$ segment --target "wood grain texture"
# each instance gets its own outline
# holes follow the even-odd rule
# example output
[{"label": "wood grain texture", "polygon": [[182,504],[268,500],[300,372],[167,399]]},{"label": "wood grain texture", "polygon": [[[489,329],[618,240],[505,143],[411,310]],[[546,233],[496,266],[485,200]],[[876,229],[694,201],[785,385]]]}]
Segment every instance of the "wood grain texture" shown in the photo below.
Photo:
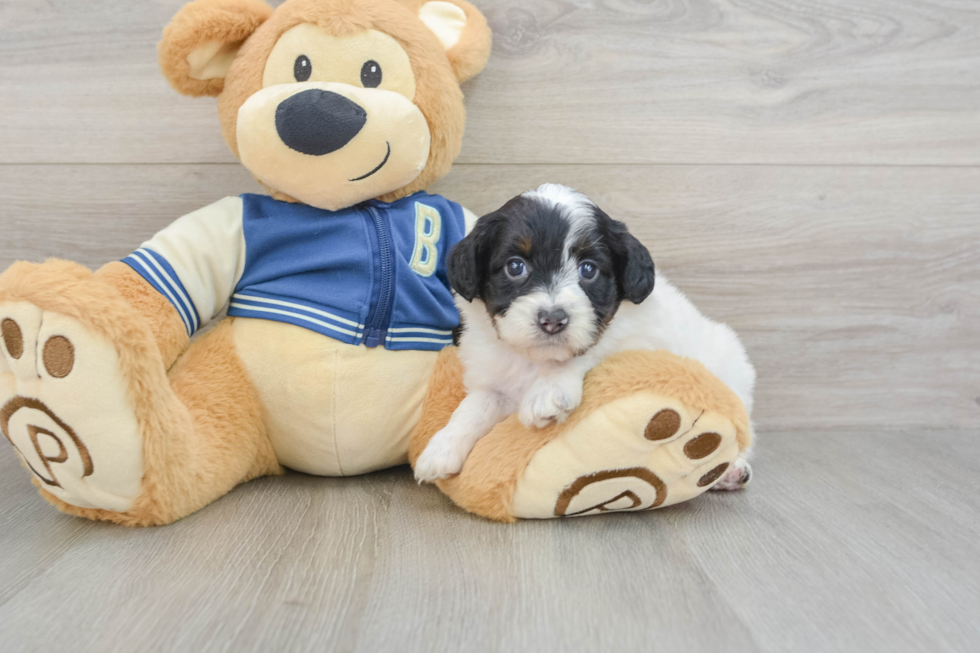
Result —
[{"label": "wood grain texture", "polygon": [[0,638],[6,650],[135,651],[533,651],[783,652],[974,651],[980,632],[980,566],[975,555],[980,507],[980,439],[976,431],[871,433],[774,433],[759,453],[753,487],[741,494],[710,494],[685,504],[650,513],[501,526],[461,513],[432,487],[417,487],[404,467],[360,478],[326,479],[297,475],[251,482],[193,516],[165,528],[134,530],[87,522],[55,513],[33,492],[9,448],[0,448],[0,521]]},{"label": "wood grain texture", "polygon": [[[479,3],[495,32],[495,46],[487,71],[466,86],[470,118],[461,163],[820,163],[977,165],[980,153],[980,4],[966,0],[623,0],[485,0]],[[154,45],[164,25],[184,1],[74,0],[0,0],[0,163],[78,162],[175,163],[231,162],[219,133],[214,100],[182,98],[169,88],[157,70]]]},{"label": "wood grain texture", "polygon": [[[980,426],[980,222],[980,169],[844,167],[667,166],[460,166],[434,189],[482,214],[498,207],[511,196],[547,180],[570,184],[589,194],[610,214],[626,221],[651,250],[661,272],[671,278],[708,315],[730,324],[740,333],[760,373],[755,418],[763,440],[767,430],[803,428],[955,427]],[[93,267],[123,256],[179,216],[227,195],[256,190],[247,172],[239,166],[42,166],[11,167],[0,183],[0,220],[8,227],[0,245],[0,270],[17,257],[38,260],[48,256],[71,257]]]}]

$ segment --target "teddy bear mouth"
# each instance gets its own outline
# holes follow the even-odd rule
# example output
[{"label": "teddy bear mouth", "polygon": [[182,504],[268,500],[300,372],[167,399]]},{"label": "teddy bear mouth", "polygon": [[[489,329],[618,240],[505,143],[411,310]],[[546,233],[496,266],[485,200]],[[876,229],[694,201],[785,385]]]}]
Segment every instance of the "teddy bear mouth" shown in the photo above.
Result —
[{"label": "teddy bear mouth", "polygon": [[383,168],[388,161],[390,157],[391,153],[391,149],[390,142],[386,141],[387,152],[384,158],[381,163],[369,172],[361,176],[354,178],[348,180],[352,182],[363,180],[373,175]]}]

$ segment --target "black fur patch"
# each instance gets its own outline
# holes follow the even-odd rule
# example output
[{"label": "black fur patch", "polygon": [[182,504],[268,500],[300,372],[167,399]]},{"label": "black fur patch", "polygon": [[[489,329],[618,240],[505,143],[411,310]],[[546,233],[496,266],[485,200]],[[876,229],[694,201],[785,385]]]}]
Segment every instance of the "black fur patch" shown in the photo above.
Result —
[{"label": "black fur patch", "polygon": [[600,242],[608,247],[614,268],[620,300],[625,299],[637,304],[641,303],[652,293],[655,283],[655,267],[654,262],[647,248],[629,232],[625,224],[611,218],[599,208],[595,206],[597,230],[600,236]]},{"label": "black fur patch", "polygon": [[[535,198],[521,195],[512,199],[496,211],[480,218],[472,232],[452,250],[448,263],[448,276],[453,289],[466,300],[481,299],[492,317],[505,314],[513,301],[523,295],[548,287],[565,272],[564,252],[569,248],[577,265],[587,260],[598,266],[599,274],[591,281],[579,279],[580,285],[592,304],[600,330],[612,319],[622,300],[640,303],[652,292],[655,278],[654,265],[648,251],[627,229],[623,223],[613,220],[599,208],[593,206],[592,225],[577,232],[575,242],[568,242],[572,226],[559,208]],[[506,274],[506,263],[516,256],[526,263],[528,274],[519,280]]]}]

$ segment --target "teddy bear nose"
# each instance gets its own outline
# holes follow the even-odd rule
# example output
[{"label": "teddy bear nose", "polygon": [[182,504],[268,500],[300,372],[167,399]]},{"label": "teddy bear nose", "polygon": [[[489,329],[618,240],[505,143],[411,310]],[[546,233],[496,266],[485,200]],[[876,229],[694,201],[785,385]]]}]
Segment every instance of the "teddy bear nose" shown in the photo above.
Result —
[{"label": "teddy bear nose", "polygon": [[281,102],[276,111],[276,128],[283,143],[292,149],[308,155],[321,156],[341,149],[355,137],[366,123],[367,115],[365,110],[354,102],[336,93],[324,90],[310,89],[296,94]]}]

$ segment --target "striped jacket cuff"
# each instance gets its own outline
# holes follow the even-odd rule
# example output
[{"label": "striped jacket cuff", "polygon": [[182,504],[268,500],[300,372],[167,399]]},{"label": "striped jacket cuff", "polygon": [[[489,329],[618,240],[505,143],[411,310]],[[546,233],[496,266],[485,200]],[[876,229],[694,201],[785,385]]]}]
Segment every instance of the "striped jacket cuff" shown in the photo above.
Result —
[{"label": "striped jacket cuff", "polygon": [[443,330],[424,327],[410,326],[412,327],[393,327],[388,330],[386,338],[386,348],[393,350],[417,349],[438,351],[445,347],[453,344],[452,330]]},{"label": "striped jacket cuff", "polygon": [[259,318],[296,324],[351,344],[359,342],[363,334],[364,325],[355,320],[356,315],[343,315],[303,303],[243,293],[235,293],[231,299],[228,314],[234,316]]},{"label": "striped jacket cuff", "polygon": [[201,326],[199,316],[193,303],[172,267],[162,256],[146,248],[141,248],[121,261],[128,265],[153,287],[168,299],[175,308],[183,321],[189,337],[193,335]]}]

